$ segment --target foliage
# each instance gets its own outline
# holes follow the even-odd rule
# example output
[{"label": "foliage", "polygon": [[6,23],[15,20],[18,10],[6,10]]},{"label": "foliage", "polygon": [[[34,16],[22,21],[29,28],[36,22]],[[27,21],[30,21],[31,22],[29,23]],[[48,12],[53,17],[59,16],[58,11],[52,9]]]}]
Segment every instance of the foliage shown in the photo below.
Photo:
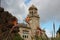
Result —
[{"label": "foliage", "polygon": [[56,40],[60,40],[60,26],[59,29],[57,31]]},{"label": "foliage", "polygon": [[36,40],[47,40],[41,36],[35,36],[36,38]]},{"label": "foliage", "polygon": [[57,32],[58,33],[60,34],[60,26]]},{"label": "foliage", "polygon": [[36,33],[35,38],[37,40],[49,40],[46,34],[43,35],[42,33],[40,36],[37,34]]},{"label": "foliage", "polygon": [[20,36],[19,34],[15,33],[13,40],[23,40]]},{"label": "foliage", "polygon": [[35,35],[35,39],[38,40],[43,40],[42,37],[42,36]]},{"label": "foliage", "polygon": [[[13,29],[11,33],[10,32],[13,26],[14,26],[13,21],[16,21],[17,23],[17,18],[7,11],[4,11],[4,9],[0,7],[0,40],[13,40],[13,38],[16,38],[14,40],[16,39],[17,40],[21,40],[23,39],[19,36],[21,35],[18,35],[19,29],[19,27],[17,26]],[[15,33],[16,33],[16,34],[15,35]]]}]

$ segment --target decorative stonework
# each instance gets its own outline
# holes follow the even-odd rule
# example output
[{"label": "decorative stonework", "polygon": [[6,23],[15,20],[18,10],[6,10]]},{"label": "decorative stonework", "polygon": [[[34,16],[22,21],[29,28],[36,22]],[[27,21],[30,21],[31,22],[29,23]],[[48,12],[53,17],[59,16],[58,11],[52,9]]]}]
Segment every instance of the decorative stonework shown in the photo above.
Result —
[{"label": "decorative stonework", "polygon": [[[39,21],[40,23],[40,18],[38,12],[37,13],[38,9],[33,5],[29,8],[29,13],[25,19],[26,24],[27,22],[26,26],[22,27],[24,26],[20,26],[20,32],[19,33],[23,39],[24,36],[22,35],[28,35],[28,38],[24,38],[24,40],[35,40],[35,35],[38,34],[36,35],[40,36],[44,34],[42,29],[41,29],[39,25],[40,24]],[[22,31],[25,30],[29,32],[28,34],[23,34],[26,33]],[[20,25],[21,25],[21,24],[20,23]],[[23,23],[23,25],[24,25],[24,24]],[[29,28],[31,29],[28,29]]]}]

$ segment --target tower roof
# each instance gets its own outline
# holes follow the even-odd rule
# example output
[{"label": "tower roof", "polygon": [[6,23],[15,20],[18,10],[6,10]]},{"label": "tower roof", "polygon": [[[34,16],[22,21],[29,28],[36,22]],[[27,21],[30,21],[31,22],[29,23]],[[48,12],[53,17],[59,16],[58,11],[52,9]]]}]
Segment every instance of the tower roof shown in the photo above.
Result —
[{"label": "tower roof", "polygon": [[0,12],[3,12],[4,10],[4,8],[0,7]]},{"label": "tower roof", "polygon": [[34,9],[37,10],[37,9],[34,5],[30,5],[32,6],[28,9],[30,10]]}]

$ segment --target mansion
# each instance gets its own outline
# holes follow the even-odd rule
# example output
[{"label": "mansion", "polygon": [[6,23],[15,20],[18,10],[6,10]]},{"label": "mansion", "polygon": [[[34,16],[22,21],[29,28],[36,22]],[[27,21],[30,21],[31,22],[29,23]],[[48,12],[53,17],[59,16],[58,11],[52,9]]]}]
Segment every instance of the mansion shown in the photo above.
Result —
[{"label": "mansion", "polygon": [[20,32],[19,33],[24,40],[35,40],[36,38],[35,39],[36,34],[38,37],[42,36],[46,38],[47,37],[44,30],[41,29],[39,25],[40,23],[40,18],[38,13],[38,9],[33,5],[31,5],[31,8],[30,6],[28,10],[29,12],[26,18],[25,17],[25,22],[27,23],[19,23],[20,29],[19,27]]}]

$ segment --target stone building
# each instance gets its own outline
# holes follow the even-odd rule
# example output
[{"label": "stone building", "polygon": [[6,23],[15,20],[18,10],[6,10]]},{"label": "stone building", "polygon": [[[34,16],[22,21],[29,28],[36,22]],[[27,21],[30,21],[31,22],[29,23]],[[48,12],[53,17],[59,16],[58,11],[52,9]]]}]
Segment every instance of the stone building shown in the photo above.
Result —
[{"label": "stone building", "polygon": [[28,9],[29,13],[26,18],[25,20],[27,24],[21,23],[19,24],[20,28],[20,32],[19,33],[24,40],[35,40],[35,35],[38,34],[36,35],[41,36],[42,35],[44,31],[40,28],[39,23],[40,25],[39,21],[40,23],[40,18],[38,13],[38,9],[33,5]]}]

